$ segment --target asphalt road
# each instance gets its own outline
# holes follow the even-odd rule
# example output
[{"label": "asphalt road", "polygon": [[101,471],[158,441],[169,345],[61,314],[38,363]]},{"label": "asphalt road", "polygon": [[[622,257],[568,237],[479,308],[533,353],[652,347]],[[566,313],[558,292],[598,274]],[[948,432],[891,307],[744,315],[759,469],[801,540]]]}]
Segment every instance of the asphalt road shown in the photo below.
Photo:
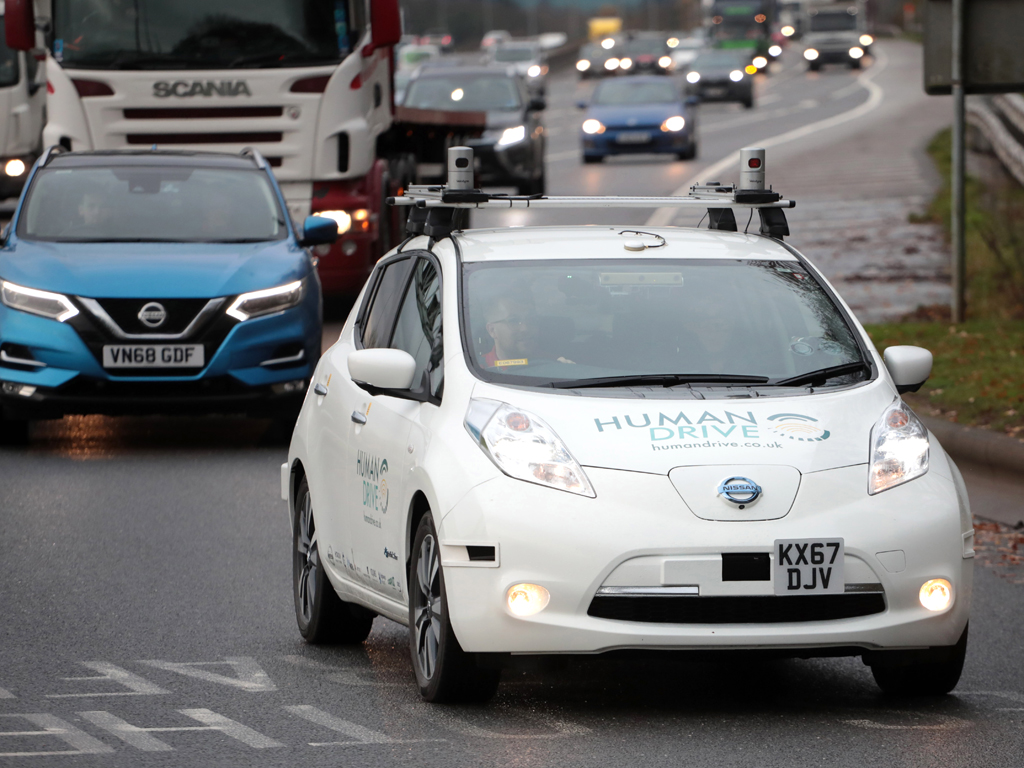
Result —
[{"label": "asphalt road", "polygon": [[[1019,662],[1024,634],[1024,569],[1006,558],[1009,529],[988,527],[976,571],[971,637],[965,674],[955,694],[933,701],[902,701],[883,698],[859,659],[757,662],[745,659],[637,661],[581,660],[552,673],[508,673],[496,699],[485,707],[436,707],[419,703],[409,665],[404,628],[379,618],[367,643],[353,650],[306,647],[295,628],[291,597],[289,527],[278,493],[278,468],[286,453],[263,422],[240,419],[112,419],[89,417],[35,425],[29,448],[0,449],[0,765],[83,766],[476,766],[709,765],[764,766],[1018,766],[1024,763],[1024,671]],[[550,193],[669,194],[740,146],[855,110],[872,97],[845,69],[809,76],[795,61],[759,84],[760,105],[751,112],[727,104],[702,107],[701,156],[693,163],[641,158],[583,167],[579,162],[574,103],[589,88],[564,75],[551,82],[548,117]],[[618,221],[641,225],[652,214],[627,210]],[[872,147],[852,147],[871,168]],[[888,114],[880,108],[857,119],[870,122]]]}]

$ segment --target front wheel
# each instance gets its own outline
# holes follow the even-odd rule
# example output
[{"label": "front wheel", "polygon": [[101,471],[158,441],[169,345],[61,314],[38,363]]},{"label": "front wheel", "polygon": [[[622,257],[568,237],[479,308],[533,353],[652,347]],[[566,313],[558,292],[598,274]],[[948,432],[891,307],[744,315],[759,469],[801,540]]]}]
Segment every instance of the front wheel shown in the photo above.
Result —
[{"label": "front wheel", "polygon": [[947,694],[955,688],[959,681],[965,660],[968,634],[968,627],[966,627],[956,645],[949,649],[950,653],[945,660],[897,665],[878,663],[871,665],[871,670],[876,682],[885,693],[894,696],[938,696]]},{"label": "front wheel", "polygon": [[329,581],[320,558],[319,545],[308,482],[305,476],[300,483],[296,496],[296,513],[293,529],[293,590],[297,623],[301,636],[310,644],[358,644],[366,639],[371,630],[374,614],[363,607],[342,601]]},{"label": "front wheel", "polygon": [[422,699],[436,703],[485,702],[496,693],[501,671],[478,668],[472,656],[463,651],[452,629],[436,531],[431,516],[428,511],[421,519],[414,538],[409,578],[410,606],[409,626],[411,659]]}]

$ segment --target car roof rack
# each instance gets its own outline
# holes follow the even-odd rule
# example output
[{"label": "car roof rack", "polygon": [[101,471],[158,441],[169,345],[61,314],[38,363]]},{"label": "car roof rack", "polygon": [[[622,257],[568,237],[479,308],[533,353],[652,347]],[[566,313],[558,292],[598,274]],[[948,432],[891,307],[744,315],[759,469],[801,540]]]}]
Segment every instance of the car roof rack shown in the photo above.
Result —
[{"label": "car roof rack", "polygon": [[486,192],[473,188],[474,172],[473,149],[468,147],[450,147],[448,151],[448,177],[445,185],[410,185],[403,196],[386,198],[388,205],[410,207],[406,230],[409,235],[426,235],[435,240],[448,236],[461,228],[464,210],[477,209],[481,210],[576,208],[706,208],[710,229],[738,232],[734,210],[739,209],[757,210],[760,218],[760,234],[779,240],[790,234],[784,210],[795,207],[795,201],[785,199],[771,188],[765,189],[765,150],[761,148],[745,148],[740,151],[741,177],[739,185],[712,182],[693,185],[687,195],[660,197],[513,195]]}]

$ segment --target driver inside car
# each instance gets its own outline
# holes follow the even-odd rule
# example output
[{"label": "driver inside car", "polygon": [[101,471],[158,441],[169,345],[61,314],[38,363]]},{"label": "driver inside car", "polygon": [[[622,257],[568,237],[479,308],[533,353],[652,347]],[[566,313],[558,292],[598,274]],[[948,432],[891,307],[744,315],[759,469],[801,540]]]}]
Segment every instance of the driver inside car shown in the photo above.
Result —
[{"label": "driver inside car", "polygon": [[[486,314],[486,331],[493,341],[493,348],[483,355],[483,362],[486,368],[500,368],[508,366],[528,366],[531,356],[537,358],[539,342],[539,319],[528,297],[516,294],[501,297],[489,305]],[[563,363],[574,363],[560,355],[556,360]]]}]

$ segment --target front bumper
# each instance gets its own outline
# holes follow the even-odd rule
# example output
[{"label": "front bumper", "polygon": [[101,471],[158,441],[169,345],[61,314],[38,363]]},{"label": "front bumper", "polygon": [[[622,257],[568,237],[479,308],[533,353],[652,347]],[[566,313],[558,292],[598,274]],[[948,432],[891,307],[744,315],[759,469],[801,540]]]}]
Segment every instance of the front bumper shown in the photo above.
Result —
[{"label": "front bumper", "polygon": [[808,62],[808,64],[816,65],[825,64],[850,64],[861,60],[850,55],[849,51],[851,46],[847,46],[842,48],[830,49],[815,48],[819,55],[817,59]]},{"label": "front bumper", "polygon": [[[122,342],[95,337],[95,330],[0,307],[0,345],[8,359],[0,363],[0,408],[10,418],[58,418],[67,414],[137,414],[228,413],[270,414],[297,408],[320,355],[321,327],[319,295],[309,295],[302,305],[279,313],[234,324],[220,342],[207,344],[206,366],[197,371],[149,369],[122,376],[101,366],[103,343],[146,343],[138,339]],[[36,365],[12,363],[9,359],[34,360]],[[187,338],[175,343],[200,343],[202,338]],[[300,359],[272,364],[265,363],[292,357]]]},{"label": "front bumper", "polygon": [[729,80],[715,81],[700,80],[694,91],[702,101],[719,101],[724,102],[737,101],[742,102],[752,98],[753,85],[749,78],[745,78],[738,83]]},{"label": "front bumper", "polygon": [[[663,132],[658,125],[624,128],[606,128],[605,133],[593,134],[580,133],[584,156],[602,156],[624,154],[651,153],[681,153],[691,147],[693,139],[689,126],[678,132]],[[648,133],[649,140],[641,142],[623,142],[623,135]]]},{"label": "front bumper", "polygon": [[[451,620],[463,649],[476,653],[587,654],[623,649],[750,650],[867,651],[953,646],[968,622],[974,561],[965,557],[957,495],[953,483],[935,472],[871,498],[866,493],[867,466],[862,465],[804,475],[794,506],[785,517],[772,521],[740,523],[704,521],[691,514],[666,476],[586,468],[598,496],[592,500],[500,476],[473,489],[443,518],[439,532]],[[665,561],[690,562],[701,599],[743,595],[790,601],[807,598],[773,596],[772,582],[726,582],[721,579],[722,552],[772,552],[775,540],[838,536],[845,538],[847,584],[871,585],[884,591],[885,610],[853,618],[755,623],[660,623],[600,618],[587,614],[599,588],[609,586],[662,587]],[[550,605],[530,618],[515,618],[505,606],[508,587],[524,582],[542,585],[550,591]],[[954,587],[954,602],[944,612],[932,613],[920,606],[918,592],[925,580],[946,577]],[[464,544],[495,546],[495,563],[469,562]],[[876,554],[902,549],[906,563],[900,572],[888,571]]]}]

